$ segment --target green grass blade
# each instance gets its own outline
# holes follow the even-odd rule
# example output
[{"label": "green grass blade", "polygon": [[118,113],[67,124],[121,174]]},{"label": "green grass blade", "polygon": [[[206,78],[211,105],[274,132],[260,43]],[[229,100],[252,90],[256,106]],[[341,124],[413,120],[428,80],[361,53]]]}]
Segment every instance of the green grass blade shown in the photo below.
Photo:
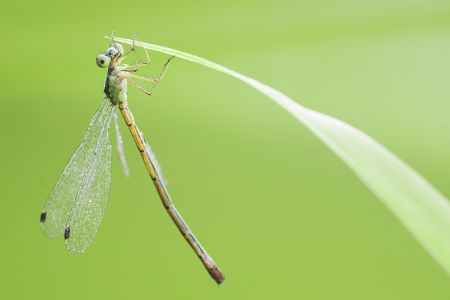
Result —
[{"label": "green grass blade", "polygon": [[[136,41],[134,45],[171,55],[206,66],[239,79],[267,96],[290,113],[312,131],[342,159],[378,198],[384,202],[443,269],[450,275],[450,203],[445,197],[413,169],[375,140],[359,130],[333,117],[311,110],[300,105],[279,91],[248,77],[215,63],[194,55],[162,46]],[[115,37],[115,41],[131,45],[133,40]]]}]

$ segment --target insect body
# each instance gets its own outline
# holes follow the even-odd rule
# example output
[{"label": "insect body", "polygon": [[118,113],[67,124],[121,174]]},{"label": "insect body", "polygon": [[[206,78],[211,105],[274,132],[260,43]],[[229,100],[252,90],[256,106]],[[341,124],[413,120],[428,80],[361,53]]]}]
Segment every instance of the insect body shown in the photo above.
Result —
[{"label": "insect body", "polygon": [[[104,86],[105,97],[99,109],[93,118],[84,137],[82,142],[67,165],[45,205],[40,217],[40,221],[44,231],[49,237],[56,238],[63,236],[69,251],[75,254],[80,254],[85,252],[94,239],[106,208],[110,185],[111,171],[111,144],[109,138],[110,121],[113,115],[116,122],[117,118],[115,108],[118,107],[141,155],[143,161],[165,209],[183,236],[192,248],[214,280],[219,284],[223,282],[224,278],[223,274],[195,237],[175,207],[168,192],[158,163],[149,145],[138,128],[128,105],[127,96],[127,85],[128,81],[149,96],[154,91],[143,87],[133,79],[145,81],[156,84],[162,79],[172,58],[169,58],[158,77],[154,78],[136,75],[138,68],[149,64],[149,56],[147,62],[129,65],[120,63],[134,50],[134,47],[125,55],[122,45],[114,43],[103,53],[97,56],[96,62],[99,67],[108,68]],[[117,130],[118,136],[118,151],[125,166],[120,134]]]}]

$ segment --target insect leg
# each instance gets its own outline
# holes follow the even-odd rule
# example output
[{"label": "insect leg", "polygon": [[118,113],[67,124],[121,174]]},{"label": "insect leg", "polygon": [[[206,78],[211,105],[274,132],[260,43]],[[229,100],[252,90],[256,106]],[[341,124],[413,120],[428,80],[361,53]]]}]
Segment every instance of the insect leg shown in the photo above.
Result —
[{"label": "insect leg", "polygon": [[[158,77],[152,77],[129,74],[132,77],[146,81],[156,84],[160,82],[162,80],[166,73],[169,65],[171,61],[175,56],[171,56],[166,62],[163,66]],[[123,69],[125,70],[123,71],[134,72],[138,71],[138,67],[146,64],[137,64],[133,65],[129,65],[130,68]]]},{"label": "insect leg", "polygon": [[153,92],[153,88],[149,90],[143,87],[136,82],[130,78],[130,75],[132,74],[128,74],[125,76],[128,80],[129,81],[140,90],[146,94],[150,96],[151,96]]}]

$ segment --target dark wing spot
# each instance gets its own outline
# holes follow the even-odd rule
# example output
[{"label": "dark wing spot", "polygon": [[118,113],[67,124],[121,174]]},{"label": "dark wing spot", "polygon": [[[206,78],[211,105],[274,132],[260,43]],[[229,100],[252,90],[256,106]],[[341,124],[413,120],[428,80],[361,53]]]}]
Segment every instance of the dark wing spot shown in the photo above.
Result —
[{"label": "dark wing spot", "polygon": [[64,239],[67,240],[70,236],[70,227],[66,227],[68,228],[65,228],[64,235]]},{"label": "dark wing spot", "polygon": [[43,223],[46,221],[46,213],[44,210],[40,215],[40,222]]}]

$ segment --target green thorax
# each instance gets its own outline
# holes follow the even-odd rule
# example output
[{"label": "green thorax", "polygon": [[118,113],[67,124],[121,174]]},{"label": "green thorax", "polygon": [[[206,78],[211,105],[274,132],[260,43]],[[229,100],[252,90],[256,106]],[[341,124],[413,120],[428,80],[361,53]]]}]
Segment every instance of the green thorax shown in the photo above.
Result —
[{"label": "green thorax", "polygon": [[116,66],[111,69],[109,69],[105,81],[104,92],[107,98],[114,104],[122,103],[127,101],[127,81],[124,75],[125,75],[120,66]]}]

